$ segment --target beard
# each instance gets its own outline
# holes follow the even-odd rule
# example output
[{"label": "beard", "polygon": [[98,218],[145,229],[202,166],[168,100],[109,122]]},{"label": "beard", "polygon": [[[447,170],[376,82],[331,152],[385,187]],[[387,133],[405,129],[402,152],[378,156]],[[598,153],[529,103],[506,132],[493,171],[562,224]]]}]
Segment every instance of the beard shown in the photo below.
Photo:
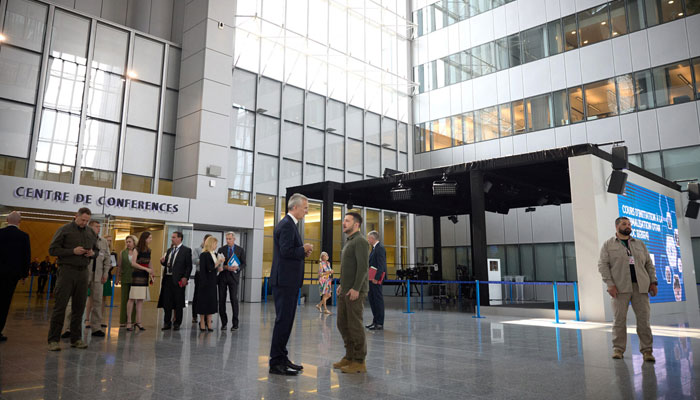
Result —
[{"label": "beard", "polygon": [[620,229],[618,232],[623,235],[628,236],[631,234],[632,230],[631,228],[623,228],[625,229]]}]

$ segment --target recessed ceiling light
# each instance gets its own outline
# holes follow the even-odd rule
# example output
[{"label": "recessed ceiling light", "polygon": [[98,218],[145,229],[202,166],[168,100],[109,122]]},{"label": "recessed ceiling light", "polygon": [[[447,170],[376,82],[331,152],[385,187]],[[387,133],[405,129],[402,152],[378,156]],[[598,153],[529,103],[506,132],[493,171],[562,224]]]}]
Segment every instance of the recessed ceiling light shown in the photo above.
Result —
[{"label": "recessed ceiling light", "polygon": [[613,36],[618,35],[618,32],[613,32],[613,34],[612,32]]},{"label": "recessed ceiling light", "polygon": [[678,16],[683,16],[683,12],[679,12],[681,13],[678,13]]},{"label": "recessed ceiling light", "polygon": [[674,2],[674,0],[669,0],[668,3],[669,4],[673,4]]},{"label": "recessed ceiling light", "polygon": [[606,25],[606,23],[608,22],[605,21],[601,22],[601,25]]},{"label": "recessed ceiling light", "polygon": [[582,43],[584,44],[588,44],[588,42],[590,41],[586,40]]},{"label": "recessed ceiling light", "polygon": [[576,34],[576,31],[572,31],[571,34]]}]

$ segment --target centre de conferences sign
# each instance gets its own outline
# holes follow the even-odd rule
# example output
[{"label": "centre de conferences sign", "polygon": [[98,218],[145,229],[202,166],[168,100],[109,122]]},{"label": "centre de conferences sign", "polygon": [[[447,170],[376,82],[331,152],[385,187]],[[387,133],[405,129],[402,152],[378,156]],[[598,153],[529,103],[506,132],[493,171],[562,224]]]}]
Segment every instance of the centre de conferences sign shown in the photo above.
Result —
[{"label": "centre de conferences sign", "polygon": [[89,207],[94,214],[108,214],[120,216],[171,221],[187,221],[189,214],[189,199],[99,188],[13,177],[0,177],[0,205],[71,212],[75,212],[81,207]]}]

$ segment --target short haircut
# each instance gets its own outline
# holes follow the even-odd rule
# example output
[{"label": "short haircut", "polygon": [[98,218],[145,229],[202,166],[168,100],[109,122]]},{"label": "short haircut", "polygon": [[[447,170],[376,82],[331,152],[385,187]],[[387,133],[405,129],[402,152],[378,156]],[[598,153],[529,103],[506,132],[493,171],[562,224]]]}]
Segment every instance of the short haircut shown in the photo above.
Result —
[{"label": "short haircut", "polygon": [[148,231],[143,231],[145,232],[142,232],[139,238],[138,242],[136,246],[137,251],[143,253],[149,251],[148,245],[146,241],[151,235],[152,234]]},{"label": "short haircut", "polygon": [[625,217],[619,217],[615,219],[615,224],[616,226],[620,224],[621,222],[621,221],[625,220],[629,221],[629,218]]},{"label": "short haircut", "polygon": [[183,239],[183,233],[179,231],[174,231],[173,234],[175,234],[179,239]]},{"label": "short haircut", "polygon": [[90,209],[86,207],[81,207],[77,212],[78,215],[86,214],[88,215],[92,215],[92,213]]},{"label": "short haircut", "polygon": [[218,241],[214,236],[210,236],[205,240],[203,250],[205,251],[212,252],[216,251],[217,243],[218,245]]},{"label": "short haircut", "polygon": [[202,247],[204,247],[204,245],[207,239],[213,235],[210,234],[205,234],[205,236],[203,238]]},{"label": "short haircut", "polygon": [[370,231],[368,234],[368,236],[372,236],[375,240],[379,241],[380,240],[379,233],[376,231]]},{"label": "short haircut", "polygon": [[225,237],[230,235],[233,236],[234,239],[236,239],[236,234],[234,232],[230,231],[229,231],[225,233]]},{"label": "short haircut", "polygon": [[307,197],[299,193],[294,193],[290,198],[287,205],[288,210],[291,210],[301,205],[304,201],[308,201]]},{"label": "short haircut", "polygon": [[348,212],[346,215],[353,217],[354,221],[360,225],[361,227],[363,220],[360,214],[356,212]]},{"label": "short haircut", "polygon": [[93,219],[89,221],[88,225],[92,227],[93,226],[97,224],[97,225],[101,225],[101,222],[98,220]]}]

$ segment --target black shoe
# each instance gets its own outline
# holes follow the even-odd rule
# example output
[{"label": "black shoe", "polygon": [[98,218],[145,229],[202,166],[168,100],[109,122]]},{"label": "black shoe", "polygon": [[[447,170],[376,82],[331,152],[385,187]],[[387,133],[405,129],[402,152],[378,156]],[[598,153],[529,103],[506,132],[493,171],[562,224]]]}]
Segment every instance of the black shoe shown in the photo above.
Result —
[{"label": "black shoe", "polygon": [[174,331],[179,331],[180,329],[180,325],[174,325],[173,328]]},{"label": "black shoe", "polygon": [[169,324],[166,325],[165,324],[161,330],[164,331],[170,330],[173,327]]},{"label": "black shoe", "polygon": [[270,366],[269,371],[270,374],[282,375],[291,376],[297,376],[299,373],[299,371],[291,368],[285,365],[277,364],[279,365]]},{"label": "black shoe", "polygon": [[383,325],[376,324],[371,327],[368,329],[373,331],[376,330],[383,330]]},{"label": "black shoe", "polygon": [[299,371],[303,370],[303,365],[299,365],[295,364],[288,360],[286,366],[297,371]]},{"label": "black shoe", "polygon": [[372,324],[365,326],[366,328],[371,330],[375,325],[373,322]]},{"label": "black shoe", "polygon": [[195,317],[193,320],[192,318],[192,323],[197,323],[198,321]]},{"label": "black shoe", "polygon": [[103,331],[99,330],[99,331],[92,332],[91,336],[100,337],[105,337],[105,333]]},{"label": "black shoe", "polygon": [[6,340],[9,339],[5,336],[1,334],[0,335],[0,342],[8,341]]},{"label": "black shoe", "polygon": [[68,331],[64,332],[60,337],[63,339],[66,339],[71,337],[71,335],[70,331]]},{"label": "black shoe", "polygon": [[226,324],[222,324],[221,329],[221,331],[226,331]]},{"label": "black shoe", "polygon": [[232,333],[234,331],[236,331],[238,330],[238,326],[233,326],[231,329]]}]

